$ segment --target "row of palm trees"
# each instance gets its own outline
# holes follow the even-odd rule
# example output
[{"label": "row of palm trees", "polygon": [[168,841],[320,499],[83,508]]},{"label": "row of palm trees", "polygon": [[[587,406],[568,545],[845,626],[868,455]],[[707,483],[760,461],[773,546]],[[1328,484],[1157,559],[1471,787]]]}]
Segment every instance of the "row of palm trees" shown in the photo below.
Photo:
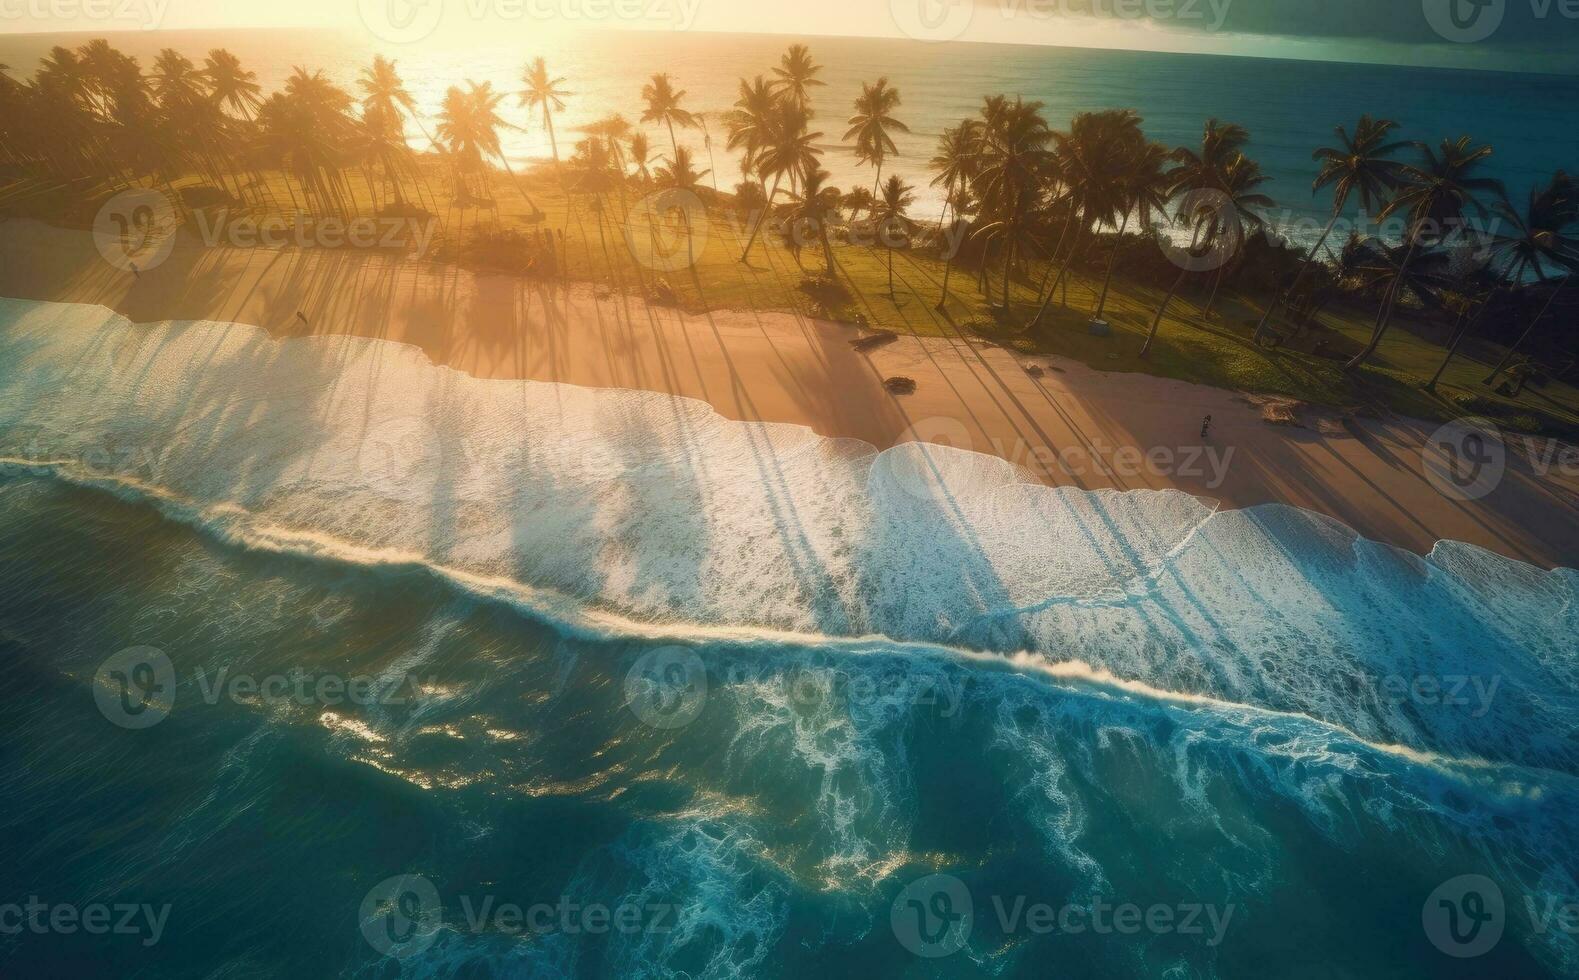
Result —
[{"label": "row of palm trees", "polygon": [[[1051,131],[1037,104],[996,97],[985,100],[980,114],[942,132],[930,167],[955,221],[970,219],[972,235],[998,250],[1003,264],[1000,309],[1008,309],[1011,272],[1017,255],[1035,249],[1049,260],[1030,327],[1040,325],[1060,284],[1085,254],[1098,228],[1116,231],[1092,316],[1102,317],[1125,233],[1132,222],[1149,228],[1155,216],[1168,216],[1191,237],[1177,276],[1157,307],[1141,356],[1149,354],[1166,311],[1199,259],[1220,248],[1242,261],[1248,236],[1269,233],[1265,215],[1275,204],[1261,189],[1269,179],[1245,152],[1250,136],[1241,126],[1208,120],[1199,147],[1165,148],[1145,139],[1138,115],[1127,109],[1078,114],[1066,132]],[[1333,194],[1330,221],[1289,282],[1280,283],[1253,334],[1257,343],[1271,339],[1278,314],[1318,271],[1359,296],[1379,296],[1372,334],[1346,367],[1354,369],[1371,358],[1390,329],[1406,293],[1425,307],[1440,307],[1447,293],[1474,294],[1478,313],[1461,318],[1448,358],[1501,294],[1549,283],[1545,305],[1487,383],[1500,374],[1579,269],[1579,192],[1561,171],[1519,208],[1500,183],[1483,173],[1492,150],[1464,137],[1435,146],[1393,138],[1399,124],[1364,116],[1351,134],[1339,126],[1338,145],[1314,152],[1321,167],[1312,189]],[[1332,232],[1356,202],[1383,222],[1401,217],[1404,231],[1399,243],[1355,234],[1333,262],[1323,258]],[[1231,262],[1204,261],[1214,283],[1204,314],[1209,317]],[[1465,256],[1482,258],[1471,277],[1451,272]],[[1469,219],[1495,217],[1483,233]],[[946,266],[940,307],[947,301],[949,276]],[[1412,163],[1397,158],[1408,150],[1418,158]]]},{"label": "row of palm trees", "polygon": [[[54,48],[30,81],[15,81],[0,67],[0,162],[45,184],[127,186],[146,178],[170,187],[181,175],[198,174],[234,201],[278,208],[266,170],[280,171],[292,207],[339,215],[355,208],[350,182],[359,174],[376,208],[441,210],[406,130],[414,124],[429,149],[443,158],[457,207],[495,207],[490,181],[500,165],[540,221],[542,214],[502,150],[501,133],[520,128],[500,110],[509,94],[475,81],[449,88],[430,132],[392,61],[379,57],[359,74],[356,97],[317,73],[296,67],[281,91],[264,97],[254,75],[222,48],[198,64],[167,48],[147,70],[100,39],[76,49]],[[978,113],[942,131],[929,167],[945,202],[936,237],[974,245],[979,289],[1001,315],[1009,315],[1013,280],[1041,267],[1027,329],[1040,328],[1058,295],[1108,231],[1108,258],[1091,315],[1102,318],[1127,234],[1167,236],[1153,226],[1164,218],[1189,237],[1178,272],[1157,306],[1141,356],[1149,354],[1172,302],[1200,263],[1212,285],[1202,314],[1209,319],[1247,236],[1267,232],[1267,176],[1246,151],[1251,139],[1242,126],[1209,119],[1198,146],[1169,148],[1149,140],[1131,109],[1079,113],[1063,131],[1050,126],[1039,103],[1002,95],[985,98]],[[1579,267],[1579,195],[1561,172],[1519,208],[1483,170],[1492,150],[1465,138],[1432,147],[1396,138],[1397,123],[1365,117],[1313,157],[1321,166],[1312,188],[1332,194],[1330,219],[1316,244],[1276,290],[1252,336],[1258,344],[1278,340],[1282,316],[1310,299],[1318,284],[1375,299],[1373,335],[1348,365],[1355,368],[1374,355],[1407,297],[1429,307],[1474,293],[1475,303],[1461,303],[1448,358],[1499,299]],[[893,248],[924,232],[910,215],[915,189],[883,169],[899,152],[901,94],[885,77],[863,85],[843,135],[859,164],[873,168],[873,184],[840,194],[821,165],[823,132],[813,129],[822,70],[805,45],[793,45],[766,74],[740,81],[736,103],[723,115],[728,149],[741,155],[736,198],[758,211],[739,259],[746,262],[765,227],[775,226],[793,243],[816,240],[830,278],[839,275],[831,241],[848,216],[865,222],[888,249],[889,293],[893,293]],[[666,130],[670,153],[656,158],[646,134],[617,114],[585,127],[568,162],[562,159],[555,119],[571,94],[540,57],[525,67],[515,102],[548,133],[556,173],[568,197],[586,200],[602,236],[607,199],[616,193],[628,220],[628,183],[697,191],[715,168],[699,169],[678,131],[700,127],[711,158],[707,119],[665,73],[643,86],[640,122]],[[1329,239],[1353,206],[1404,220],[1401,242],[1353,236],[1334,252]],[[1441,231],[1493,213],[1500,222],[1476,243]],[[1471,243],[1490,259],[1469,287],[1456,259]],[[938,307],[947,307],[957,256],[947,250]],[[1232,261],[1196,262],[1218,252]]]}]

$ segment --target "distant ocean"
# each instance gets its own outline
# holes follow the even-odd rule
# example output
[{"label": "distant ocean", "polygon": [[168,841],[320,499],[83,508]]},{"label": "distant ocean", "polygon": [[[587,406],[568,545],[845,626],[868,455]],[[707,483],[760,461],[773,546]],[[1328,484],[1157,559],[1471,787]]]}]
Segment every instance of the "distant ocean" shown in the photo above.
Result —
[{"label": "distant ocean", "polygon": [[[475,379],[429,363],[416,348],[357,338],[277,339],[230,322],[132,324],[101,308],[0,299],[0,926],[0,974],[21,977],[237,978],[838,977],[1574,977],[1577,940],[1553,916],[1579,895],[1579,572],[1545,571],[1446,541],[1425,558],[1361,539],[1333,521],[1282,505],[1221,512],[1186,494],[1049,489],[993,457],[912,444],[885,451],[792,426],[729,422],[698,402],[650,393]],[[122,930],[103,935],[20,923],[83,922],[95,907]]]},{"label": "distant ocean", "polygon": [[[1351,126],[1363,112],[1400,121],[1402,138],[1432,143],[1466,134],[1497,149],[1490,171],[1507,182],[1515,201],[1558,168],[1579,169],[1579,77],[1027,46],[915,43],[872,39],[812,38],[809,42],[828,85],[816,91],[817,129],[824,131],[825,163],[840,188],[870,184],[872,176],[841,143],[860,84],[886,75],[904,96],[898,115],[913,131],[897,139],[901,155],[885,168],[918,185],[921,210],[936,214],[942,199],[925,168],[941,130],[978,111],[983,95],[1005,93],[1043,102],[1051,124],[1063,128],[1077,111],[1122,107],[1138,109],[1152,138],[1170,145],[1197,144],[1207,117],[1242,123],[1253,135],[1252,153],[1274,179],[1267,189],[1282,207],[1324,219],[1330,206],[1327,199],[1312,199],[1313,149],[1331,144],[1335,125]],[[636,123],[641,113],[640,87],[653,72],[670,72],[692,110],[707,113],[714,142],[713,162],[709,165],[700,132],[682,133],[726,191],[739,181],[738,162],[725,153],[721,115],[735,101],[739,78],[767,74],[791,39],[773,36],[682,33],[590,32],[553,37],[537,49],[517,41],[444,50],[428,44],[374,48],[365,35],[281,31],[113,34],[113,42],[148,65],[161,47],[174,47],[198,61],[211,46],[229,47],[269,91],[279,88],[295,64],[319,70],[354,92],[354,79],[377,49],[394,58],[426,115],[436,113],[446,87],[470,78],[514,94],[525,62],[541,54],[574,94],[556,125],[564,153],[582,125],[617,111]],[[0,61],[29,72],[54,43],[81,44],[89,35],[0,36]],[[548,158],[551,149],[539,115],[530,118],[510,100],[505,103],[507,117],[527,127],[526,133],[505,133],[506,149],[516,162]],[[668,153],[667,132],[648,126],[655,153]]]}]

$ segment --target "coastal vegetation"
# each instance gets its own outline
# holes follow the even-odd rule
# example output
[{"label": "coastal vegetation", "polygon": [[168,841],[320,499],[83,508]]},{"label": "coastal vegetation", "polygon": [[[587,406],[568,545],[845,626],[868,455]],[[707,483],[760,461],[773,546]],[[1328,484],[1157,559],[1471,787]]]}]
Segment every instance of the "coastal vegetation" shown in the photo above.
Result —
[{"label": "coastal vegetation", "polygon": [[[169,48],[146,66],[100,39],[75,48],[55,47],[29,78],[0,65],[0,214],[85,226],[110,196],[133,187],[162,190],[186,223],[197,215],[285,215],[308,222],[364,216],[430,221],[437,230],[432,258],[520,276],[589,281],[684,307],[790,309],[876,331],[984,338],[1025,353],[1068,355],[1103,369],[1137,371],[1363,410],[1393,410],[1427,418],[1482,414],[1517,429],[1579,430],[1578,290],[1568,288],[1579,263],[1579,191],[1562,171],[1530,189],[1507,188],[1485,173],[1494,149],[1469,137],[1411,140],[1401,122],[1364,116],[1313,153],[1312,187],[1331,207],[1310,248],[1297,243],[1273,196],[1304,190],[1273,188],[1254,156],[1253,134],[1229,120],[1206,119],[1198,142],[1176,148],[1149,139],[1138,113],[1122,109],[1079,113],[1061,129],[1039,103],[1008,94],[985,96],[977,112],[942,131],[927,169],[945,204],[934,221],[914,215],[915,189],[891,169],[905,124],[903,94],[885,77],[866,82],[850,107],[828,105],[816,57],[802,44],[740,86],[733,106],[696,106],[678,78],[659,73],[630,92],[635,123],[615,114],[567,135],[555,124],[575,90],[544,58],[525,59],[516,93],[469,81],[450,87],[436,116],[424,119],[395,62],[379,56],[345,89],[320,72],[297,67],[279,92],[264,94],[254,74],[222,48],[196,62]],[[507,131],[531,127],[547,133],[552,160],[517,170],[503,148]],[[823,163],[828,152],[847,152],[871,171],[871,185],[837,189]],[[741,178],[722,194],[711,125],[718,125]],[[699,160],[679,136],[700,131],[707,151]],[[658,250],[685,260],[657,267]]]}]

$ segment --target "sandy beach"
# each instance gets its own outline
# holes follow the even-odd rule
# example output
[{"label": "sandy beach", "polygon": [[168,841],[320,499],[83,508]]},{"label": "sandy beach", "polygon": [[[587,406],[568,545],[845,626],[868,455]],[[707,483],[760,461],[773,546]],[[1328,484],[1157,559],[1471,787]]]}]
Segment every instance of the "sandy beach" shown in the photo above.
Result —
[{"label": "sandy beach", "polygon": [[[907,337],[865,353],[852,348],[855,328],[778,312],[718,311],[692,316],[582,284],[563,286],[469,272],[450,266],[347,252],[209,248],[182,242],[164,264],[135,276],[103,262],[87,233],[14,220],[0,234],[0,295],[15,298],[101,304],[142,323],[177,318],[255,323],[282,337],[321,332],[351,334],[414,344],[436,361],[480,377],[537,379],[589,386],[645,389],[703,399],[728,418],[803,424],[826,436],[858,438],[883,448],[916,437],[1006,457],[1050,483],[1125,490],[1177,488],[1233,508],[1280,501],[1337,518],[1369,537],[1422,553],[1444,538],[1465,541],[1542,567],[1579,566],[1579,476],[1541,463],[1547,444],[1508,435],[1507,473],[1495,490],[1478,501],[1444,495],[1427,476],[1426,447],[1436,425],[1408,419],[1341,419],[1312,412],[1299,427],[1263,422],[1261,407],[1244,394],[1133,374],[1109,374],[1056,358],[1027,358],[967,336]],[[914,379],[914,394],[892,394],[882,383],[893,376]],[[743,276],[787,273],[742,267]],[[1212,416],[1209,438],[1201,439],[1202,419]]]}]

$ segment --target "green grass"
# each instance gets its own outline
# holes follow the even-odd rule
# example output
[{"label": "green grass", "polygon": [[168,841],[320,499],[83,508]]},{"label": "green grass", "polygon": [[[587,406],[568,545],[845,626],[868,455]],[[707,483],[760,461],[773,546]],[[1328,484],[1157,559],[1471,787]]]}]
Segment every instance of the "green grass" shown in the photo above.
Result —
[{"label": "green grass", "polygon": [[[1013,278],[1008,310],[994,309],[1001,292],[1001,266],[990,270],[987,298],[978,290],[976,268],[956,267],[950,281],[951,302],[937,311],[945,263],[925,250],[900,250],[894,256],[894,293],[889,296],[887,253],[877,248],[835,242],[835,262],[849,298],[832,310],[815,302],[804,285],[824,272],[821,248],[814,244],[797,254],[765,231],[746,265],[739,261],[746,229],[725,198],[710,206],[706,245],[697,249],[695,268],[661,273],[642,267],[625,243],[624,211],[651,191],[632,184],[623,203],[617,193],[606,200],[603,227],[585,197],[567,199],[551,166],[521,176],[521,184],[543,214],[538,222],[518,188],[501,172],[490,181],[495,207],[458,209],[449,204],[448,176],[434,158],[424,158],[424,176],[441,205],[434,257],[486,269],[488,263],[466,247],[479,229],[529,231],[538,228],[565,229],[567,278],[601,284],[612,291],[650,295],[667,291],[687,310],[718,309],[777,310],[824,316],[903,335],[954,337],[974,334],[1028,356],[1060,355],[1104,371],[1142,373],[1368,414],[1398,413],[1433,421],[1478,414],[1514,430],[1574,436],[1579,430],[1579,390],[1556,382],[1509,400],[1480,383],[1500,349],[1472,344],[1454,362],[1433,394],[1423,388],[1446,352],[1402,323],[1394,327],[1369,365],[1349,375],[1341,370],[1341,361],[1292,349],[1268,350],[1249,341],[1262,309],[1257,299],[1224,290],[1212,319],[1202,316],[1207,284],[1190,284],[1174,299],[1148,360],[1138,356],[1163,290],[1116,277],[1104,316],[1114,329],[1112,337],[1093,337],[1086,329],[1101,284],[1093,273],[1071,276],[1066,305],[1055,299],[1038,331],[1027,331],[1044,265],[1033,261]],[[34,186],[0,188],[0,208],[86,227],[103,195]],[[1323,314],[1320,332],[1333,350],[1356,350],[1369,336],[1373,310],[1335,307]],[[351,173],[348,182],[360,214],[375,210],[365,179]],[[279,173],[264,178],[275,200],[291,200]]]}]

